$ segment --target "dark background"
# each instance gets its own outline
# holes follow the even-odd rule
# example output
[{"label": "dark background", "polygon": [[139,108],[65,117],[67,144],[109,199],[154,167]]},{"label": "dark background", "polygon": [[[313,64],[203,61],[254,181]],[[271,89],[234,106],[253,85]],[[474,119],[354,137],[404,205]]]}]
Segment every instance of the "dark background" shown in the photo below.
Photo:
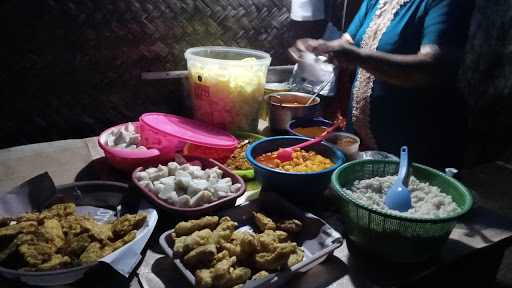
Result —
[{"label": "dark background", "polygon": [[[82,138],[97,135],[106,128],[118,123],[135,120],[142,112],[155,111],[184,114],[183,88],[180,81],[166,80],[140,80],[140,72],[182,70],[186,68],[183,54],[186,48],[205,45],[221,45],[247,47],[266,51],[272,54],[272,65],[290,65],[286,50],[296,38],[303,36],[321,37],[326,21],[295,23],[289,19],[290,0],[141,0],[119,1],[97,0],[34,0],[30,1],[0,0],[0,14],[2,42],[0,49],[2,67],[0,74],[1,104],[0,148],[70,138]],[[511,2],[504,0],[477,0],[458,87],[468,100],[470,116],[470,138],[467,144],[467,166],[497,160],[512,162],[512,150],[507,137],[512,127],[511,107],[512,73],[512,15]],[[341,12],[341,0],[329,9],[330,18],[338,25]],[[349,1],[349,21],[360,1]]]}]

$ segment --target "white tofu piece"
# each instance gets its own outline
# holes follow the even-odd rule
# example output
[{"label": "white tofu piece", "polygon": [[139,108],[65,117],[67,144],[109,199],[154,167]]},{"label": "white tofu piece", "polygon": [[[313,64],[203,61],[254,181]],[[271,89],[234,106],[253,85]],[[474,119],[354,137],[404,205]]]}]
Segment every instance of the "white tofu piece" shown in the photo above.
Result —
[{"label": "white tofu piece", "polygon": [[168,170],[167,166],[164,166],[159,164],[157,168],[162,175],[166,175],[161,178],[163,178],[169,176],[168,174]]},{"label": "white tofu piece", "polygon": [[114,147],[115,145],[115,136],[114,136],[110,133],[109,132],[106,136],[106,142],[105,144],[110,147]]},{"label": "white tofu piece", "polygon": [[194,179],[200,179],[207,180],[208,178],[208,174],[203,170],[199,167],[198,166],[194,166],[192,167],[196,167],[199,169],[194,169],[187,172],[191,175],[191,177]]},{"label": "white tofu piece", "polygon": [[[213,177],[211,176],[214,175],[215,175],[219,177],[217,178],[222,178],[223,172],[217,167],[213,167],[215,168],[206,169],[205,171],[209,174],[209,178]],[[216,176],[212,176],[214,177]]]},{"label": "white tofu piece", "polygon": [[181,189],[185,191],[187,191],[188,187],[189,186],[192,179],[190,175],[186,172],[179,170],[177,170],[175,176],[175,181],[176,189]]},{"label": "white tofu piece", "polygon": [[190,182],[190,184],[187,189],[187,195],[191,196],[192,197],[194,196],[201,191],[206,190],[209,186],[209,185],[208,181],[201,179],[192,179]]},{"label": "white tofu piece", "polygon": [[162,199],[166,201],[171,204],[176,205],[176,204],[178,200],[178,196],[176,192],[175,191],[171,191],[171,192],[164,194],[159,194],[158,196]]},{"label": "white tofu piece", "polygon": [[214,201],[213,196],[209,191],[203,190],[196,194],[191,200],[191,205],[192,207],[196,207],[204,205],[210,203]]},{"label": "white tofu piece", "polygon": [[[157,168],[151,167],[145,170],[149,175],[149,179],[152,181],[156,181],[160,179],[168,176],[166,167],[164,166],[159,165],[159,167]],[[165,169],[163,169],[160,167],[165,167]]]},{"label": "white tofu piece", "polygon": [[239,192],[240,187],[241,189],[241,184],[237,183],[233,185],[230,188],[230,192],[233,194]]},{"label": "white tofu piece", "polygon": [[169,176],[161,179],[158,181],[165,185],[169,187],[171,188],[169,189],[175,190],[175,176]]},{"label": "white tofu piece", "polygon": [[140,171],[136,173],[135,174],[135,179],[140,182],[141,181],[145,180],[149,180],[149,174],[145,171]]},{"label": "white tofu piece", "polygon": [[223,178],[218,181],[219,184],[223,184],[231,186],[232,184],[232,179],[227,177],[225,178]]},{"label": "white tofu piece", "polygon": [[178,168],[178,171],[182,171],[187,172],[190,170],[191,166],[191,165],[187,163],[182,165]]},{"label": "white tofu piece", "polygon": [[186,195],[182,195],[177,198],[175,205],[178,207],[182,208],[186,208],[191,207],[191,200],[190,196]]},{"label": "white tofu piece", "polygon": [[140,141],[140,135],[138,134],[128,134],[128,141],[127,143],[134,145],[138,145]]},{"label": "white tofu piece", "polygon": [[169,162],[167,166],[168,168],[168,175],[170,176],[174,176],[176,172],[180,166],[175,162]]},{"label": "white tofu piece", "polygon": [[154,193],[155,191],[155,190],[154,186],[152,182],[148,180],[144,180],[139,182],[139,185],[149,191]]}]

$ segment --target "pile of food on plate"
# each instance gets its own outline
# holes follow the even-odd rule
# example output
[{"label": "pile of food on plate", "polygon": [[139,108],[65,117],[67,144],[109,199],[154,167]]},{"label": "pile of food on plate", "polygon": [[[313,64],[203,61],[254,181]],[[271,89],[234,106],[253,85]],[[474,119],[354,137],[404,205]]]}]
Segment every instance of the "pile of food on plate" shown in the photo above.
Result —
[{"label": "pile of food on plate", "polygon": [[257,157],[256,161],[265,166],[275,169],[287,172],[316,172],[327,169],[335,164],[331,160],[327,158],[320,155],[313,151],[306,151],[302,149],[297,149],[293,152],[291,161],[281,162],[277,157],[277,151],[272,152],[263,154]]},{"label": "pile of food on plate", "polygon": [[344,189],[347,193],[351,194],[356,201],[368,207],[391,213],[397,213],[418,218],[437,218],[446,217],[458,213],[460,209],[450,195],[441,192],[439,188],[428,183],[419,181],[415,176],[411,176],[408,188],[411,194],[412,208],[405,212],[398,212],[387,207],[384,202],[385,193],[395,182],[396,176],[387,176],[385,177],[376,177],[368,179],[360,180],[354,182],[350,189]]},{"label": "pile of food on plate", "polygon": [[161,199],[171,204],[181,208],[197,207],[208,204],[236,193],[240,190],[241,184],[237,183],[233,184],[231,178],[227,177],[223,178],[223,171],[216,167],[207,169],[203,169],[199,166],[193,165],[186,163],[181,165],[176,162],[170,162],[165,166],[151,167],[139,172],[135,172],[135,178],[139,185],[144,188],[155,194]]},{"label": "pile of food on plate", "polygon": [[141,228],[146,220],[146,215],[141,213],[137,214],[127,214],[107,224],[101,224],[88,216],[77,215],[75,204],[71,203],[57,204],[41,212],[27,213],[19,217],[0,219],[0,265],[5,268],[27,271],[47,271],[95,263],[101,258],[109,254],[135,239],[137,230]]},{"label": "pile of food on plate", "polygon": [[247,139],[242,141],[241,141],[236,149],[231,155],[229,159],[227,160],[225,164],[229,169],[234,170],[245,170],[252,169],[252,167],[248,161],[245,156],[245,153],[250,144],[251,144],[257,140],[253,139]]},{"label": "pile of food on plate", "polygon": [[291,267],[301,262],[304,257],[304,250],[291,240],[295,234],[301,231],[302,223],[296,219],[286,220],[276,223],[264,214],[253,212],[255,223],[260,233],[255,233],[251,231],[236,231],[238,224],[228,217],[206,216],[197,220],[181,222],[176,225],[172,234],[174,255],[182,260],[185,266],[196,276],[196,287],[203,288],[215,287],[220,288],[242,287],[247,280],[262,278],[274,272]]}]

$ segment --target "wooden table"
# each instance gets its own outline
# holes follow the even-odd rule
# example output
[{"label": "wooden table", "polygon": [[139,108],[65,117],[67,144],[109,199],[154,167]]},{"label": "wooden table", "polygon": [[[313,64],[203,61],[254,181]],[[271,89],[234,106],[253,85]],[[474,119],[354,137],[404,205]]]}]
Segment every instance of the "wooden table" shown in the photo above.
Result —
[{"label": "wooden table", "polygon": [[[505,248],[511,245],[512,227],[511,222],[482,207],[475,207],[455,228],[440,258],[429,262],[413,265],[397,265],[370,259],[354,251],[349,252],[345,244],[325,261],[308,272],[293,279],[286,287],[343,287],[430,286],[451,283],[458,286],[466,284],[475,287],[489,287],[494,281],[496,270],[499,266]],[[105,160],[97,144],[97,138],[67,140],[22,146],[0,150],[0,193],[5,192],[26,180],[47,170],[57,184],[89,180],[111,180],[129,182],[129,177],[112,169]],[[91,273],[83,280],[68,287],[143,287],[147,288],[170,287],[189,287],[186,281],[169,258],[165,257],[156,242],[157,237],[177,219],[161,214],[159,222],[148,245],[144,259],[130,278],[126,279],[112,272],[106,267],[101,267]],[[339,228],[339,215],[326,211],[313,211],[335,227]],[[1,282],[10,287],[22,287],[15,283]],[[400,275],[395,272],[400,270],[405,272]]]}]

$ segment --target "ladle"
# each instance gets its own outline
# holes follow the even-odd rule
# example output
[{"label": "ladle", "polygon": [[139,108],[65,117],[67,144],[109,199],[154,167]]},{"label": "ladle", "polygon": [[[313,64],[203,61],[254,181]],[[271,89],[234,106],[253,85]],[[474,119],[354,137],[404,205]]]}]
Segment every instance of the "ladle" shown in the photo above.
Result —
[{"label": "ladle", "polygon": [[336,128],[345,126],[346,122],[344,118],[338,115],[338,118],[331,127],[330,127],[321,134],[313,139],[288,148],[281,148],[277,151],[277,155],[276,157],[279,161],[283,162],[287,162],[293,160],[293,154],[294,150],[312,145],[322,141],[330,135]]},{"label": "ladle", "polygon": [[408,186],[410,175],[410,165],[408,157],[408,150],[407,146],[402,146],[400,154],[400,163],[398,175],[393,185],[387,191],[384,199],[384,203],[388,208],[402,212],[407,212],[412,206],[411,199],[411,195]]}]

